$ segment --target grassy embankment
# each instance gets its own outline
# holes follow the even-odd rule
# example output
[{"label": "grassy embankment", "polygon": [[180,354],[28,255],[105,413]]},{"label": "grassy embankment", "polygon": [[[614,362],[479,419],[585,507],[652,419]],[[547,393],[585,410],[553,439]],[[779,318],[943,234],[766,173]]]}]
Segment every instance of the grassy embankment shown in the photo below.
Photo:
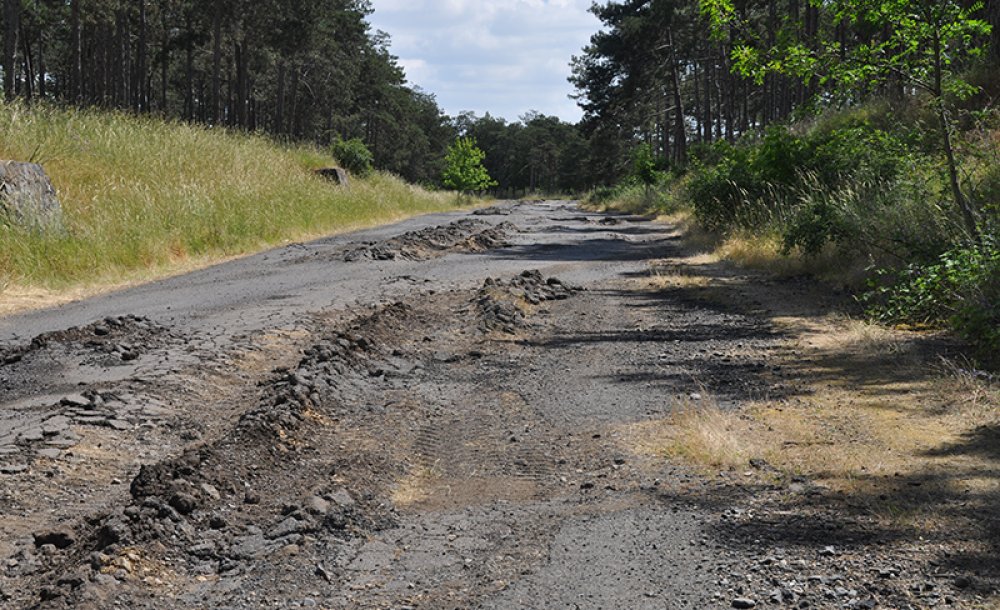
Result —
[{"label": "grassy embankment", "polygon": [[0,158],[41,162],[55,185],[63,207],[68,231],[65,235],[39,235],[0,224],[0,307],[10,309],[77,296],[111,286],[163,276],[282,243],[390,221],[414,214],[447,209],[455,205],[454,197],[428,192],[381,173],[352,183],[346,190],[313,175],[312,169],[336,164],[333,158],[312,146],[283,146],[261,137],[120,114],[0,104]]}]

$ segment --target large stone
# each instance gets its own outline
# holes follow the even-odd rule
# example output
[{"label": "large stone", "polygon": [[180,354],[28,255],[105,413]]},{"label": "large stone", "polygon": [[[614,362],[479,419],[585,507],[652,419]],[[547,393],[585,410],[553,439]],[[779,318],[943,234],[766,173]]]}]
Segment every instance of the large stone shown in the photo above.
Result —
[{"label": "large stone", "polygon": [[349,186],[349,180],[348,173],[344,169],[336,167],[332,167],[315,170],[316,174],[336,184],[343,186]]},{"label": "large stone", "polygon": [[62,232],[64,228],[61,206],[51,182],[42,167],[37,164],[12,161],[0,161],[0,223],[10,224],[34,230]]}]

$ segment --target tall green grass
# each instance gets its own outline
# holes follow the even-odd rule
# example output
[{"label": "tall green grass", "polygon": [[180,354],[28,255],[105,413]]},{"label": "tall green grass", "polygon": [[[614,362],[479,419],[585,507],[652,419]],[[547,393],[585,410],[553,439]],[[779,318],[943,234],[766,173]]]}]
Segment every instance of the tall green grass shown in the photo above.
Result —
[{"label": "tall green grass", "polygon": [[278,243],[453,207],[455,198],[425,191],[382,173],[352,182],[349,188],[338,187],[313,174],[315,168],[336,162],[317,148],[282,146],[262,137],[123,114],[0,103],[0,158],[41,163],[54,183],[63,206],[68,231],[63,235],[43,235],[0,224],[0,289],[7,284],[53,288],[116,281],[192,258],[221,257],[251,252]]}]

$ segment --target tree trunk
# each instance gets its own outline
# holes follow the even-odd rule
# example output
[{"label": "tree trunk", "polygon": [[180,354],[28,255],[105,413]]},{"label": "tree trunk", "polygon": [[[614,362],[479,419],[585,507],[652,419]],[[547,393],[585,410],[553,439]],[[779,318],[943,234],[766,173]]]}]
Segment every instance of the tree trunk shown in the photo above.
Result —
[{"label": "tree trunk", "polygon": [[82,41],[81,22],[81,13],[80,0],[71,0],[71,43],[70,90],[69,94],[71,102],[75,104],[81,104],[83,97]]},{"label": "tree trunk", "polygon": [[170,34],[167,17],[167,11],[165,6],[161,6],[160,9],[162,36],[161,59],[160,65],[161,69],[161,93],[160,112],[165,117],[169,116],[168,100],[169,74],[169,65],[171,45]]},{"label": "tree trunk", "polygon": [[293,66],[291,75],[289,107],[290,120],[289,127],[286,132],[290,134],[294,137],[296,135],[295,128],[297,124],[298,102],[298,91],[299,73],[298,66]]},{"label": "tree trunk", "polygon": [[212,68],[212,79],[211,86],[212,90],[211,101],[210,116],[212,124],[218,124],[220,119],[221,97],[222,26],[223,11],[222,0],[215,0],[213,16],[213,45]]},{"label": "tree trunk", "polygon": [[277,90],[276,109],[274,123],[274,132],[279,135],[284,132],[285,93],[286,65],[284,58],[278,60]]},{"label": "tree trunk", "polygon": [[16,90],[15,82],[18,36],[20,21],[21,0],[4,0],[4,18],[5,24],[3,66],[4,73],[3,82],[5,99],[9,101],[15,97]]},{"label": "tree trunk", "polygon": [[147,11],[146,0],[137,0],[139,9],[138,13],[139,27],[133,83],[133,106],[135,111],[139,113],[148,111],[149,100],[148,87],[148,68]]},{"label": "tree trunk", "polygon": [[185,116],[187,121],[193,121],[195,116],[194,97],[194,48],[192,15],[189,12],[186,18],[186,54],[185,77],[186,82],[185,101]]},{"label": "tree trunk", "polygon": [[667,32],[670,51],[669,60],[675,108],[674,158],[677,165],[683,165],[686,161],[687,148],[686,143],[685,111],[680,86],[679,68],[677,64],[672,30],[668,27]]},{"label": "tree trunk", "polygon": [[713,76],[711,67],[710,50],[711,46],[705,46],[703,52],[705,57],[704,80],[704,119],[703,117],[704,131],[703,138],[705,142],[711,142],[713,138],[712,88],[711,85]]},{"label": "tree trunk", "polygon": [[115,42],[117,56],[113,61],[115,89],[112,104],[117,108],[127,107],[129,88],[130,60],[126,13],[120,9],[116,11]]},{"label": "tree trunk", "polygon": [[44,35],[44,30],[40,29],[39,33],[37,61],[38,79],[38,94],[40,99],[44,100],[47,96],[46,69],[45,58]]},{"label": "tree trunk", "polygon": [[24,23],[21,24],[20,38],[23,44],[23,68],[24,72],[23,79],[23,87],[24,97],[30,101],[33,96],[34,79],[35,79],[33,60],[30,42],[29,38],[24,30]]},{"label": "tree trunk", "polygon": [[987,12],[986,19],[992,27],[990,46],[990,56],[994,63],[1000,62],[1000,0],[988,0],[986,8]]},{"label": "tree trunk", "polygon": [[966,229],[970,236],[978,240],[980,236],[974,212],[969,202],[962,192],[952,140],[952,125],[949,119],[945,101],[943,97],[943,59],[942,43],[939,36],[935,35],[933,43],[934,63],[934,101],[937,106],[937,113],[942,134],[942,143],[947,162],[950,184],[954,201],[960,212]]},{"label": "tree trunk", "polygon": [[248,125],[248,72],[246,52],[247,46],[245,40],[241,43],[236,43],[234,47],[236,66],[236,86],[235,103],[236,123],[238,127],[245,129]]}]

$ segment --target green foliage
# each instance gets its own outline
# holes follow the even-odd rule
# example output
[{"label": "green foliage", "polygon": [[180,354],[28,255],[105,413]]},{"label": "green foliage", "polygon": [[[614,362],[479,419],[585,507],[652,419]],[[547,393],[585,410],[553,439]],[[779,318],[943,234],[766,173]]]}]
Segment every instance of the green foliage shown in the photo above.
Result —
[{"label": "green foliage", "polygon": [[588,205],[624,212],[637,214],[660,213],[674,213],[686,206],[686,176],[676,176],[662,172],[657,172],[657,182],[653,185],[647,185],[635,178],[624,181],[618,185],[597,187],[588,194],[585,200]]},{"label": "green foliage", "polygon": [[478,147],[475,139],[467,137],[457,139],[449,149],[446,158],[446,167],[442,176],[442,181],[447,188],[463,192],[469,192],[482,191],[498,184],[492,179],[483,164],[486,154]]},{"label": "green foliage", "polygon": [[454,120],[454,130],[476,140],[477,145],[487,154],[483,162],[489,175],[498,182],[499,189],[548,193],[580,193],[593,185],[599,176],[589,169],[593,155],[603,158],[605,151],[591,149],[578,126],[553,117],[531,112],[512,123],[489,115],[477,117],[472,113],[464,113]]},{"label": "green foliage", "polygon": [[798,23],[780,32],[749,34],[752,30],[738,26],[740,17],[734,4],[726,0],[700,0],[702,10],[709,18],[717,35],[732,33],[735,26],[746,34],[745,39],[734,47],[732,54],[734,70],[760,84],[769,75],[793,76],[808,84],[814,80],[836,98],[850,101],[867,89],[889,87],[901,91],[905,86],[919,90],[929,101],[939,124],[940,152],[947,168],[953,203],[962,215],[966,230],[972,237],[978,233],[976,215],[960,184],[960,174],[952,138],[956,127],[952,105],[954,101],[971,98],[979,89],[964,78],[963,70],[970,60],[983,54],[984,41],[991,31],[990,24],[974,16],[984,8],[983,2],[970,3],[953,0],[808,0],[818,9],[822,9],[839,23],[862,33],[857,44],[848,45],[832,36],[809,39],[799,36]]},{"label": "green foliage", "polygon": [[820,255],[827,243],[842,241],[849,236],[849,229],[841,209],[828,198],[824,197],[809,200],[794,213],[784,228],[783,241],[783,253],[787,255],[796,248],[808,257]]},{"label": "green foliage", "polygon": [[858,32],[883,32],[882,36],[862,36],[858,44],[846,45],[834,39],[816,40],[803,37],[798,23],[788,22],[788,28],[779,32],[758,32],[741,21],[741,15],[732,0],[699,0],[702,13],[708,18],[717,36],[728,36],[734,29],[742,34],[742,39],[733,49],[734,70],[760,83],[768,74],[782,74],[809,80],[818,77],[820,85],[828,85],[841,93],[882,84],[893,78],[899,78],[938,97],[945,93],[965,98],[976,91],[958,72],[965,60],[982,54],[981,40],[990,33],[990,25],[974,15],[983,9],[983,2],[968,3],[954,0],[808,0],[831,17],[834,23],[849,24]]},{"label": "green foliage", "polygon": [[[737,145],[719,143],[708,149],[701,149],[693,160],[688,194],[700,222],[710,230],[723,231],[738,228],[759,228],[759,223],[770,220],[767,212],[785,204],[807,186],[812,190],[836,190],[843,181],[850,179],[853,184],[886,182],[897,178],[912,162],[912,158],[897,137],[863,123],[830,130],[818,130],[799,136],[783,127],[772,127],[757,141],[749,140]],[[808,227],[833,226],[830,210],[817,204],[800,219],[799,233]],[[800,234],[789,242],[797,245],[803,239]]]},{"label": "green foliage", "polygon": [[373,169],[374,156],[365,144],[359,137],[346,140],[338,137],[331,147],[331,153],[340,163],[346,169],[350,172],[362,177],[369,175]]},{"label": "green foliage", "polygon": [[883,272],[879,279],[889,281],[888,285],[873,284],[865,299],[870,315],[885,322],[930,325],[948,324],[973,345],[979,358],[987,365],[1000,366],[1000,245],[996,235],[983,235],[981,243],[966,244],[948,250],[933,264],[908,266],[900,272]]},{"label": "green foliage", "polygon": [[632,166],[632,176],[642,184],[651,187],[656,184],[661,180],[661,175],[657,168],[656,160],[651,145],[644,143],[637,146],[633,153]]}]

